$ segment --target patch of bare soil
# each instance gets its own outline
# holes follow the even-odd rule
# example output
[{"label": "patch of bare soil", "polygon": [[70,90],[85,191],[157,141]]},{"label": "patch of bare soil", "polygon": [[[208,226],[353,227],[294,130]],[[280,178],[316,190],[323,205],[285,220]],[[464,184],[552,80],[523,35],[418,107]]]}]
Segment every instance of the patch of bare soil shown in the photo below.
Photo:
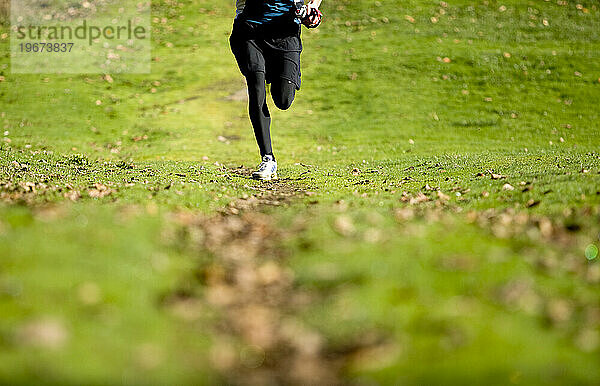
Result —
[{"label": "patch of bare soil", "polygon": [[[226,210],[227,214],[237,214],[241,211],[255,210],[265,206],[281,206],[286,204],[295,198],[302,196],[309,196],[315,194],[291,183],[295,180],[288,178],[284,178],[261,183],[261,186],[252,188],[257,192],[251,196],[243,197],[231,202]],[[251,179],[253,169],[242,167],[227,170],[230,174],[242,178]]]}]

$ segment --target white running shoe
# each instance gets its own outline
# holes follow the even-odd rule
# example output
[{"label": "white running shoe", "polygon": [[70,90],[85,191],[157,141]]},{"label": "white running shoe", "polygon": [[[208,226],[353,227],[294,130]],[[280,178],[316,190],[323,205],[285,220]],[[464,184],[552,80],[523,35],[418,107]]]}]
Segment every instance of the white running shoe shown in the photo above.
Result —
[{"label": "white running shoe", "polygon": [[272,179],[277,179],[277,163],[272,155],[265,155],[262,158],[262,162],[258,166],[258,170],[252,173],[252,178],[255,179],[265,181],[269,181]]}]

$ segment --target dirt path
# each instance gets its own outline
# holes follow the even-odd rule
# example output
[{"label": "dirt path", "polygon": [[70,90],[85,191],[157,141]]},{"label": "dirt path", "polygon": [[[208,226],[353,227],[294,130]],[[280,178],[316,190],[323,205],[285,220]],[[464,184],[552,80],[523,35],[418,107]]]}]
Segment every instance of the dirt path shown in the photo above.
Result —
[{"label": "dirt path", "polygon": [[[217,311],[218,317],[214,332],[215,338],[211,353],[211,364],[224,378],[229,383],[239,385],[291,385],[322,384],[333,385],[342,384],[341,373],[343,358],[328,351],[324,337],[294,316],[294,311],[306,304],[310,297],[295,285],[294,274],[285,264],[286,252],[281,245],[287,234],[293,233],[299,229],[278,229],[269,216],[261,212],[266,206],[283,206],[292,200],[307,194],[306,190],[285,181],[276,181],[263,184],[254,195],[236,200],[219,214],[206,218],[185,214],[176,215],[176,221],[190,231],[202,233],[202,251],[212,257],[211,262],[200,268],[200,283],[203,287],[200,303]],[[239,169],[234,172],[244,176],[248,171]]]}]

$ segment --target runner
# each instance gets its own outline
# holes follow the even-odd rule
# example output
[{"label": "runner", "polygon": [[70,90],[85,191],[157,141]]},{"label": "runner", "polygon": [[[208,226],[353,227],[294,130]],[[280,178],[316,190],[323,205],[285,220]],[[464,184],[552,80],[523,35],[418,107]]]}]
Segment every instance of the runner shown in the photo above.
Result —
[{"label": "runner", "polygon": [[255,179],[267,181],[277,177],[277,165],[271,145],[270,132],[271,120],[266,100],[266,83],[271,84],[271,95],[276,106],[284,111],[290,107],[294,99],[296,90],[301,88],[300,56],[302,48],[300,33],[302,24],[309,28],[315,28],[320,24],[322,15],[318,8],[323,0],[311,0],[306,6],[302,0],[236,0],[236,15],[230,40],[231,48],[239,67],[247,82],[249,99],[249,115],[259,148],[262,161],[252,176]]}]

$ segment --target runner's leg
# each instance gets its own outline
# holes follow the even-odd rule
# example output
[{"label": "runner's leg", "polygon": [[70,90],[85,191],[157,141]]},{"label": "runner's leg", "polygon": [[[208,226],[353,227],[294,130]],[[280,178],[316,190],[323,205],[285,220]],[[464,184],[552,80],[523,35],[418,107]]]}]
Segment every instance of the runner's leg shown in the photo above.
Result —
[{"label": "runner's leg", "polygon": [[268,108],[266,103],[265,60],[263,52],[254,38],[253,27],[243,21],[235,20],[230,40],[231,48],[242,74],[246,77],[249,99],[248,109],[249,113],[249,117],[251,121],[261,156],[272,154],[270,134],[270,126],[271,120]]},{"label": "runner's leg", "polygon": [[270,135],[270,129],[271,119],[266,100],[265,72],[249,72],[246,77],[248,87],[249,103],[249,115],[260,151],[261,157],[268,154],[272,156],[272,151]]},{"label": "runner's leg", "polygon": [[[300,81],[300,51],[289,51],[283,52],[279,51],[274,56],[274,62],[271,68],[273,69],[271,79],[272,83],[271,88],[271,94],[274,102],[277,107],[282,110],[288,110],[294,99],[296,90],[299,89]],[[288,39],[291,44],[296,43],[299,47],[301,43],[297,37],[293,36]]]},{"label": "runner's leg", "polygon": [[296,85],[289,80],[283,78],[279,78],[272,81],[271,90],[271,94],[274,102],[277,107],[282,110],[287,110],[291,105],[295,97]]}]

